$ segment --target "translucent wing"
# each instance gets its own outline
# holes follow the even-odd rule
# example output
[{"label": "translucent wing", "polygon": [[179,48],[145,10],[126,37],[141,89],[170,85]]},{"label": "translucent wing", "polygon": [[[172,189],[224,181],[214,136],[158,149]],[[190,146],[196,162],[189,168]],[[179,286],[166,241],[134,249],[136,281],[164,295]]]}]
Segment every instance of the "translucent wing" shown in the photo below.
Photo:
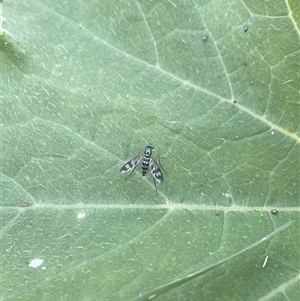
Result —
[{"label": "translucent wing", "polygon": [[121,173],[124,173],[132,169],[136,169],[135,168],[139,163],[141,160],[143,156],[144,155],[140,154],[134,158],[126,163],[120,170]]},{"label": "translucent wing", "polygon": [[152,158],[150,160],[150,169],[151,173],[155,179],[158,183],[162,183],[163,181],[163,175],[161,170],[159,166],[156,161]]}]

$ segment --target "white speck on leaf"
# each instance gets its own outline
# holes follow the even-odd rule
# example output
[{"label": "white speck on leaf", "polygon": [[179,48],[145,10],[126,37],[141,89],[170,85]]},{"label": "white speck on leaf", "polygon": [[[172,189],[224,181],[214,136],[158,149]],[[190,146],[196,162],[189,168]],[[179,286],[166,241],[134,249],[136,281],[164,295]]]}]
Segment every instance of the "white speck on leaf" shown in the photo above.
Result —
[{"label": "white speck on leaf", "polygon": [[77,214],[77,218],[80,219],[84,218],[86,215],[84,212],[81,212]]},{"label": "white speck on leaf", "polygon": [[265,267],[267,263],[268,259],[268,257],[267,255],[264,261],[263,266],[264,267]]},{"label": "white speck on leaf", "polygon": [[43,263],[43,259],[36,258],[36,259],[31,260],[29,263],[29,267],[37,268],[39,266]]}]

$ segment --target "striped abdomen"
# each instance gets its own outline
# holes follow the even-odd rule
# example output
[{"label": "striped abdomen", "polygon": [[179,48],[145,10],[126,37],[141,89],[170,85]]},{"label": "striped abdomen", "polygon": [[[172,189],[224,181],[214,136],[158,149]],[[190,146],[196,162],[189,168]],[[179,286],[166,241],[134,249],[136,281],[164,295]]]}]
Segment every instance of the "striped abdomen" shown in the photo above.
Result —
[{"label": "striped abdomen", "polygon": [[152,151],[154,148],[154,146],[149,144],[149,145],[146,146],[144,153],[144,157],[142,163],[142,175],[145,176],[145,174],[146,174],[149,167],[149,165],[150,159],[152,155]]}]

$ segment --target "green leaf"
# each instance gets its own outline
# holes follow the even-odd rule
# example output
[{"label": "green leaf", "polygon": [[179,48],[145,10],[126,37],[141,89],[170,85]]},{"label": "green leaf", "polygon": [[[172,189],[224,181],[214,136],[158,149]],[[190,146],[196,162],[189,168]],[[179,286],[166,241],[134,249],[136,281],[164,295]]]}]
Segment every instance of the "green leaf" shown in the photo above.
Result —
[{"label": "green leaf", "polygon": [[[194,273],[180,279],[178,279],[172,282],[157,288],[150,292],[146,294],[135,299],[134,300],[134,301],[138,301],[154,299],[154,297],[156,297],[169,291],[191,280],[202,275],[215,268],[229,261],[235,257],[257,246],[261,243],[270,238],[281,231],[289,226],[290,226],[291,222],[290,222],[277,229],[267,236],[261,239],[261,240],[254,243],[250,246],[224,259],[219,262],[214,263],[213,265],[208,267],[203,270]],[[264,268],[266,264],[268,259],[267,255],[264,262],[263,266]]]},{"label": "green leaf", "polygon": [[[59,300],[144,300],[148,299],[167,300],[296,300],[299,295],[299,174],[300,117],[299,108],[299,6],[295,0],[287,2],[277,1],[195,1],[58,1],[43,0],[39,1],[6,1],[2,2],[1,63],[1,253],[0,300],[10,301]],[[143,151],[148,142],[156,145],[153,154],[165,169],[163,184],[157,184],[158,195],[150,172],[143,178],[140,164],[131,177],[125,181],[127,174],[120,174],[121,166]]]}]

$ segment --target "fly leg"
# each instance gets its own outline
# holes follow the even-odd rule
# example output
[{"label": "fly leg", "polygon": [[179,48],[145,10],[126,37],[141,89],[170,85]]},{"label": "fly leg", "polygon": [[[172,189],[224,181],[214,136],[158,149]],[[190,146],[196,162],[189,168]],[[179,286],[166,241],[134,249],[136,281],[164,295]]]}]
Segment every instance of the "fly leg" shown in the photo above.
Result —
[{"label": "fly leg", "polygon": [[125,181],[132,175],[136,168],[136,165],[131,172],[125,179]]},{"label": "fly leg", "polygon": [[159,159],[164,159],[164,160],[167,158],[161,157],[158,153],[158,160],[159,164],[163,171],[167,174],[167,173],[163,167],[161,163],[161,160]]},{"label": "fly leg", "polygon": [[158,195],[158,192],[156,182],[153,176],[153,181],[155,186],[157,195]]}]

